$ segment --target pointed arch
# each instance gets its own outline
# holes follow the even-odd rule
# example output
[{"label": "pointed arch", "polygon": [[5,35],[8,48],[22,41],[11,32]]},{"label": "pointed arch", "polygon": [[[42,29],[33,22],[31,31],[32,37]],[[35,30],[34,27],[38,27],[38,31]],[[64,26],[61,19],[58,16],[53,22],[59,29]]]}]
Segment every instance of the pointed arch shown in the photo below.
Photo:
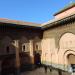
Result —
[{"label": "pointed arch", "polygon": [[64,68],[67,69],[67,70],[72,72],[71,65],[71,64],[75,64],[75,61],[72,61],[74,59],[75,60],[75,51],[73,50],[66,50],[63,55],[64,64]]},{"label": "pointed arch", "polygon": [[20,40],[21,51],[24,52],[28,52],[29,50],[29,41],[26,37],[22,36]]},{"label": "pointed arch", "polygon": [[41,40],[37,35],[34,39],[35,42],[39,42]]},{"label": "pointed arch", "polygon": [[2,40],[2,44],[10,44],[12,41],[12,39],[8,36],[4,37]]},{"label": "pointed arch", "polygon": [[15,48],[12,44],[13,41],[11,37],[7,36],[5,36],[2,40],[2,48],[3,52],[1,52],[6,54],[7,53],[15,53]]},{"label": "pointed arch", "polygon": [[20,40],[21,43],[25,43],[29,42],[27,38],[23,36],[22,36]]},{"label": "pointed arch", "polygon": [[68,59],[68,55],[72,54],[75,55],[75,51],[73,50],[66,50],[63,55],[65,64],[68,64],[67,57]]},{"label": "pointed arch", "polygon": [[71,33],[66,33],[62,35],[59,41],[59,48],[61,49],[66,48],[70,48],[75,47],[74,43],[75,45],[75,34]]},{"label": "pointed arch", "polygon": [[34,39],[34,49],[35,51],[39,50],[40,52],[41,48],[41,40],[37,35]]}]

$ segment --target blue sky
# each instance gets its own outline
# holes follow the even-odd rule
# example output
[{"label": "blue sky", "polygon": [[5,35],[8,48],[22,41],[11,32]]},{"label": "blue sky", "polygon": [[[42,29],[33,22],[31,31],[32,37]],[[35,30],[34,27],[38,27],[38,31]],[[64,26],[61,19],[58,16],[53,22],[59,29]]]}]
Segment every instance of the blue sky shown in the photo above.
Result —
[{"label": "blue sky", "polygon": [[53,18],[53,14],[60,10],[65,6],[69,4],[71,1],[75,2],[75,0],[0,0],[0,18],[6,18],[16,20],[20,20],[29,22],[42,23],[46,22],[51,19]]}]

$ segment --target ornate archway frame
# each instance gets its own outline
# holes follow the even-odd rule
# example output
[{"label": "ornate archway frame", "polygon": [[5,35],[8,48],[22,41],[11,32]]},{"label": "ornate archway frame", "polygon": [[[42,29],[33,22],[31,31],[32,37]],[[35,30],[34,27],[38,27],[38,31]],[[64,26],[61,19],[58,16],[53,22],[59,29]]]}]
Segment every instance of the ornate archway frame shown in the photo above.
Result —
[{"label": "ornate archway frame", "polygon": [[[69,65],[67,56],[70,54],[71,54],[75,55],[75,48],[63,48],[59,47],[62,45],[60,43],[62,38],[67,34],[67,33],[71,35],[68,35],[72,37],[69,38],[72,38],[67,40],[71,40],[72,39],[73,41],[72,36],[74,38],[75,36],[75,34],[71,32],[66,32],[62,34],[59,40],[59,45],[58,54],[62,52],[61,50],[63,50],[62,58],[64,66],[64,69],[68,71],[70,67],[70,65]],[[58,60],[59,62],[59,58],[58,56]]]},{"label": "ornate archway frame", "polygon": [[70,65],[68,64],[68,60],[67,56],[70,54],[71,54],[75,55],[75,51],[73,50],[66,50],[63,55],[64,63],[64,68],[68,70],[70,69]]},{"label": "ornate archway frame", "polygon": [[58,49],[57,53],[59,53],[60,49],[60,41],[63,36],[68,33],[75,35],[75,33],[71,32],[65,32],[61,34],[58,41]]}]

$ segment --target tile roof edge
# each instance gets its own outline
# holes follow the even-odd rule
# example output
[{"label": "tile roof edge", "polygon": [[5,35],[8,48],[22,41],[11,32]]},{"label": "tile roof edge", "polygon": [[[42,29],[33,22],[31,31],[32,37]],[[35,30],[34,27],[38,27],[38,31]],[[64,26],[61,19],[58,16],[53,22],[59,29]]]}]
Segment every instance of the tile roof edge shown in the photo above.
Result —
[{"label": "tile roof edge", "polygon": [[20,25],[25,25],[30,26],[41,27],[41,24],[30,22],[26,22],[17,20],[13,20],[5,18],[0,18],[0,22],[4,23],[8,23]]},{"label": "tile roof edge", "polygon": [[68,18],[74,15],[75,15],[75,14],[71,14],[73,15],[70,15],[61,19],[54,19],[42,24],[42,27],[47,25],[50,24],[51,24],[58,21]]},{"label": "tile roof edge", "polygon": [[58,11],[60,12],[55,13],[54,16],[55,16],[69,9],[73,7],[75,7],[75,3],[71,3],[71,4],[67,6],[60,10]]}]

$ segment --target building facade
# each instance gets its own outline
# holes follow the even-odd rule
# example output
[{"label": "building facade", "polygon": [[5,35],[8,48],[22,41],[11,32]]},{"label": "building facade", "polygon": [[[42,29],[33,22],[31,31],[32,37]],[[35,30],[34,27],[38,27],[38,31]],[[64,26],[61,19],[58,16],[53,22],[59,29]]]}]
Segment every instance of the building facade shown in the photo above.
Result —
[{"label": "building facade", "polygon": [[55,17],[54,19],[46,23],[44,23],[43,28],[45,28],[44,32],[43,32],[42,47],[42,62],[47,64],[48,65],[52,65],[54,67],[67,71],[71,72],[73,71],[75,67],[74,68],[75,60],[75,53],[74,55],[75,51],[75,41],[74,43],[75,35],[75,18],[74,20],[75,14],[74,16],[75,12],[75,4],[73,4],[69,6],[64,8],[64,9],[54,15]]},{"label": "building facade", "polygon": [[[34,60],[36,62],[34,59],[34,55],[38,49],[39,52],[41,50],[41,46],[42,32],[40,29],[40,27],[36,28],[38,27],[30,26],[18,25],[10,23],[4,23],[0,22],[0,71],[4,73],[6,73],[8,71],[9,73],[10,69],[12,73],[14,70],[15,69],[20,68],[24,69],[24,66],[29,65],[27,66],[31,66],[29,68],[34,64]],[[6,21],[6,19],[3,20]],[[9,19],[8,22],[10,22]]]},{"label": "building facade", "polygon": [[[0,19],[0,72],[5,72],[5,70],[10,69],[11,69],[12,72],[14,68],[18,69],[19,68],[23,68],[25,65],[36,64],[40,62],[40,57],[41,59],[41,63],[46,65],[54,67],[65,71],[72,72],[73,72],[75,63],[75,5],[74,3],[70,5],[54,15],[55,16],[53,20],[48,21],[47,23],[41,24],[37,24],[28,22],[24,22],[12,20],[6,19]],[[38,58],[37,56],[38,53],[41,56]]]}]

